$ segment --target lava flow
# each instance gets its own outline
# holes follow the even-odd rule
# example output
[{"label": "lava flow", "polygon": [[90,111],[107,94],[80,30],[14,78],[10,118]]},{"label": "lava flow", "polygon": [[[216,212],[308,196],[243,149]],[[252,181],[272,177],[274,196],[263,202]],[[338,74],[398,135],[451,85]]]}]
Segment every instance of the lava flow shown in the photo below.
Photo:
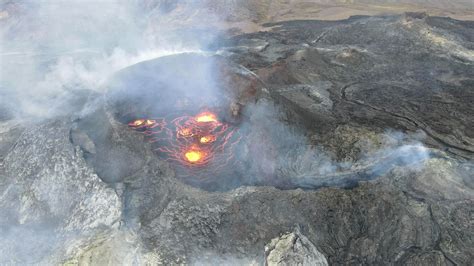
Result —
[{"label": "lava flow", "polygon": [[154,128],[160,126],[162,127],[166,125],[165,124],[164,120],[146,119],[137,119],[127,124],[131,127],[138,128]]},{"label": "lava flow", "polygon": [[238,142],[238,137],[233,138],[234,130],[227,124],[219,121],[217,115],[209,111],[205,111],[193,116],[182,116],[172,119],[169,124],[166,119],[162,118],[154,119],[140,119],[130,122],[129,126],[136,129],[143,128],[147,128],[143,133],[151,137],[150,142],[157,146],[156,151],[165,156],[166,160],[176,161],[185,166],[200,166],[205,165],[213,161],[218,157],[218,164],[225,164],[232,156],[232,152],[225,152],[227,146],[233,146],[234,142]]},{"label": "lava flow", "polygon": [[202,152],[198,150],[190,150],[185,153],[185,155],[186,159],[190,162],[197,162],[201,160],[202,156]]},{"label": "lava flow", "polygon": [[208,153],[206,151],[202,150],[197,146],[193,145],[193,146],[184,152],[184,159],[188,162],[192,164],[202,164],[206,163],[208,158],[207,157]]},{"label": "lava flow", "polygon": [[196,121],[202,123],[213,122],[217,122],[217,118],[216,118],[215,114],[208,112],[204,112],[199,114],[195,117],[195,119]]},{"label": "lava flow", "polygon": [[132,127],[140,127],[144,125],[146,120],[147,119],[138,119],[136,120],[135,120],[129,123],[128,125]]},{"label": "lava flow", "polygon": [[206,135],[208,136],[204,136],[200,137],[199,142],[202,144],[206,144],[214,142],[216,139],[217,138],[213,135]]}]

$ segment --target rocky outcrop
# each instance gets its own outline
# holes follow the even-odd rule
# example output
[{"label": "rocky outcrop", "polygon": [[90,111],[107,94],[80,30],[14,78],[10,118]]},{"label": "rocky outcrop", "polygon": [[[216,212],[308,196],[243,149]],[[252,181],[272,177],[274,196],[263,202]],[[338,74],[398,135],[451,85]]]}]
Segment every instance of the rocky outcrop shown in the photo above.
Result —
[{"label": "rocky outcrop", "polygon": [[271,266],[278,265],[308,265],[327,266],[328,264],[326,259],[322,253],[303,235],[297,229],[296,232],[288,233],[273,239],[269,244],[265,246],[265,265]]},{"label": "rocky outcrop", "polygon": [[136,235],[128,231],[117,230],[104,234],[95,236],[90,242],[77,249],[71,258],[64,262],[64,265],[70,266],[75,265],[157,265],[162,265],[163,261],[159,254],[144,251]]},{"label": "rocky outcrop", "polygon": [[[57,121],[31,127],[23,132],[19,137],[4,159],[4,168],[0,175],[2,182],[0,193],[0,208],[4,214],[0,219],[0,226],[3,236],[0,245],[0,263],[57,263],[56,259],[63,258],[61,254],[72,248],[70,244],[78,239],[78,233],[83,240],[99,231],[103,231],[117,226],[121,216],[122,210],[121,202],[114,190],[106,186],[86,164],[84,160],[82,151],[71,144],[69,140],[69,128],[66,123]],[[39,234],[38,242],[30,242],[31,234]],[[31,255],[21,256],[19,251],[26,252]]]}]

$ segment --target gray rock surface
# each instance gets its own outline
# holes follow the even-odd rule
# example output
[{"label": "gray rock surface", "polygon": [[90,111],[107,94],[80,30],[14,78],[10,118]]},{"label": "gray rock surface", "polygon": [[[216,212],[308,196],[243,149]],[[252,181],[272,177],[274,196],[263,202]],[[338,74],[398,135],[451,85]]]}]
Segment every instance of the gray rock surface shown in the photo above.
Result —
[{"label": "gray rock surface", "polygon": [[326,259],[308,239],[297,230],[296,232],[288,233],[273,239],[269,244],[265,246],[265,265],[308,265],[327,266],[328,264]]},{"label": "gray rock surface", "polygon": [[[78,238],[84,238],[108,227],[116,227],[122,212],[121,202],[114,190],[106,186],[91,169],[87,167],[81,150],[70,144],[69,137],[69,128],[65,122],[55,121],[32,127],[24,131],[4,158],[1,174],[0,199],[0,208],[4,214],[0,220],[0,224],[2,232],[2,240],[0,245],[1,263],[9,264],[38,263],[55,263],[57,259],[63,256],[56,257],[55,251],[65,252],[72,247],[74,240]],[[30,234],[37,234],[39,243],[30,242]],[[17,253],[19,250],[27,254]]]},{"label": "gray rock surface", "polygon": [[[270,88],[272,93],[287,103],[294,105],[293,109],[308,120],[307,125],[321,134],[326,134],[342,124],[349,123],[366,126],[374,130],[392,128],[407,131],[422,130],[427,136],[427,143],[460,156],[472,159],[473,149],[473,109],[471,105],[473,82],[473,45],[472,41],[473,29],[472,22],[464,22],[434,17],[416,18],[394,16],[386,17],[365,17],[361,16],[338,22],[298,21],[277,23],[267,25],[276,27],[272,31],[258,34],[251,34],[234,37],[236,43],[243,38],[255,39],[259,37],[269,42],[268,48],[259,53],[238,53],[230,57],[257,73]],[[318,111],[311,114],[307,114],[314,104],[304,89],[299,93],[294,89],[290,96],[287,91],[279,88],[302,86],[322,86],[319,84],[332,84],[327,90],[332,103],[331,113]],[[298,104],[290,99],[300,99]],[[321,104],[320,109],[328,105]]]},{"label": "gray rock surface", "polygon": [[[250,86],[256,92],[257,80],[265,85],[256,97],[273,101],[282,109],[288,119],[282,124],[302,131],[311,152],[315,145],[325,150],[325,156],[337,165],[350,166],[316,175],[324,164],[313,164],[314,152],[283,165],[287,171],[274,176],[292,181],[290,189],[280,189],[264,176],[245,176],[255,185],[210,192],[181,182],[173,165],[157,157],[143,135],[127,127],[106,104],[72,122],[69,117],[62,117],[16,130],[11,126],[1,132],[0,209],[4,215],[0,216],[0,264],[52,263],[85,264],[118,264],[247,263],[264,263],[264,246],[269,245],[268,261],[274,261],[283,256],[292,264],[307,261],[334,264],[470,265],[474,257],[474,232],[472,215],[474,211],[473,162],[474,151],[473,94],[473,23],[433,17],[388,16],[384,17],[357,17],[337,22],[297,21],[274,24],[270,31],[236,36],[219,42],[215,51],[223,51],[222,60],[229,60],[249,69],[253,79],[242,78],[242,94]],[[251,120],[243,100],[236,95],[251,125],[265,126],[266,116]],[[407,147],[422,150],[423,157],[387,156],[387,150],[402,154],[411,154]],[[410,136],[421,133],[416,145],[386,130],[401,131]],[[282,235],[299,226],[300,232]],[[152,67],[164,62],[158,60],[147,65]],[[303,177],[292,173],[310,173]],[[178,57],[167,57],[168,63]],[[351,185],[339,189],[341,183]]]}]

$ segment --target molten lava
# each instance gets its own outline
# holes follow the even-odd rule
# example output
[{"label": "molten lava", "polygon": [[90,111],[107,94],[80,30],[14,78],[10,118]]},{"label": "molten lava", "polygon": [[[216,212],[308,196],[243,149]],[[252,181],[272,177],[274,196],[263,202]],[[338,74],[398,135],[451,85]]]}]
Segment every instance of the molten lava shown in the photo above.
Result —
[{"label": "molten lava", "polygon": [[216,140],[216,136],[212,135],[206,135],[208,136],[204,136],[200,137],[199,141],[201,144],[205,144],[214,142]]},{"label": "molten lava", "polygon": [[145,126],[149,126],[148,127],[155,125],[153,124],[156,124],[156,120],[154,120],[146,119],[145,122]]},{"label": "molten lava", "polygon": [[196,121],[201,123],[216,122],[218,121],[216,115],[212,113],[208,112],[205,112],[198,114],[195,118]]},{"label": "molten lava", "polygon": [[[229,125],[219,121],[217,115],[209,111],[205,111],[193,116],[180,116],[170,120],[165,118],[147,119],[138,119],[131,122],[127,125],[135,129],[146,129],[142,133],[150,137],[149,141],[156,147],[155,151],[166,158],[166,160],[178,162],[187,167],[193,167],[193,171],[201,171],[195,167],[207,165],[215,159],[217,153],[219,156],[217,166],[224,166],[232,157],[231,151],[234,144],[240,140],[239,136],[233,137],[235,132]],[[215,164],[213,170],[217,169]]]},{"label": "molten lava", "polygon": [[137,128],[142,127],[153,128],[159,125],[156,120],[150,119],[138,119],[133,121],[128,124],[131,127],[135,127]]},{"label": "molten lava", "polygon": [[202,151],[198,150],[187,150],[184,155],[187,161],[189,161],[191,163],[195,163],[200,161],[201,159],[202,161],[203,155],[204,155]]},{"label": "molten lava", "polygon": [[135,120],[129,123],[128,125],[132,127],[139,127],[143,125],[144,125],[145,121],[145,119],[139,119]]}]

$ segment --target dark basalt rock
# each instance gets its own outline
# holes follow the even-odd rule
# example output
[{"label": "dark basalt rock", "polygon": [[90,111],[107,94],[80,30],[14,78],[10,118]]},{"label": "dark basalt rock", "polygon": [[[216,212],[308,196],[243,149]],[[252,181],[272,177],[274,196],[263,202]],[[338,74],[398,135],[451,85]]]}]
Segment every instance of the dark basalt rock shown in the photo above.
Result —
[{"label": "dark basalt rock", "polygon": [[[426,143],[462,157],[472,159],[474,148],[473,136],[474,132],[473,123],[474,110],[471,103],[474,95],[472,38],[468,37],[474,35],[474,28],[467,22],[429,17],[411,20],[412,14],[400,17],[354,17],[336,24],[316,21],[305,21],[283,22],[270,25],[277,26],[270,32],[262,33],[261,38],[270,44],[259,54],[260,60],[255,61],[252,53],[239,53],[232,56],[237,62],[244,64],[250,62],[247,66],[254,71],[269,85],[270,89],[297,85],[316,86],[322,82],[329,82],[333,85],[327,89],[333,104],[331,114],[317,115],[308,115],[307,101],[303,100],[295,109],[303,117],[310,119],[326,117],[327,123],[307,123],[315,130],[326,133],[332,131],[340,123],[355,123],[374,128],[394,128],[411,131],[422,130],[427,136]],[[259,39],[255,34],[233,37],[238,44],[245,38]],[[299,97],[306,98],[303,91],[300,96],[293,94],[292,98]],[[285,44],[285,40],[293,40],[291,45]],[[288,99],[284,93],[274,93]]]}]

